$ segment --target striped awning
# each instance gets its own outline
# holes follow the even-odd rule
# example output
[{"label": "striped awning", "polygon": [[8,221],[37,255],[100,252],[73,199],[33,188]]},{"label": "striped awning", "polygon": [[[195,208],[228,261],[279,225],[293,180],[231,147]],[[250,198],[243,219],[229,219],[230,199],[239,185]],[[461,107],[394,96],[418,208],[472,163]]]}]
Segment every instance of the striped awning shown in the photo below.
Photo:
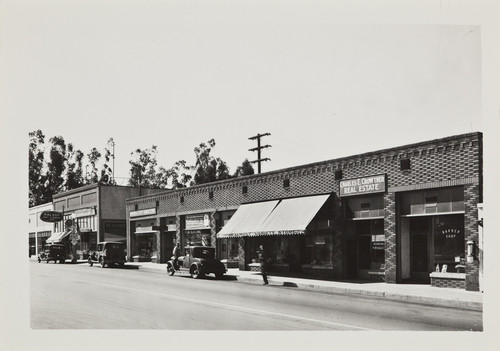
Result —
[{"label": "striped awning", "polygon": [[273,200],[275,201],[270,201],[241,205],[228,222],[217,235],[217,238],[239,237],[246,236],[253,236],[258,227],[264,222],[278,204],[280,200]]},{"label": "striped awning", "polygon": [[[217,235],[218,238],[239,237],[247,236],[251,237],[258,236],[281,235],[304,235],[307,227],[321,208],[326,202],[330,195],[318,195],[305,197],[286,199],[273,202],[274,206],[266,206],[267,202],[242,205],[236,212],[226,225]],[[256,216],[258,210],[264,215]]]},{"label": "striped awning", "polygon": [[46,241],[48,243],[58,243],[60,242],[72,232],[72,230],[67,230],[63,232],[56,232],[51,235]]}]

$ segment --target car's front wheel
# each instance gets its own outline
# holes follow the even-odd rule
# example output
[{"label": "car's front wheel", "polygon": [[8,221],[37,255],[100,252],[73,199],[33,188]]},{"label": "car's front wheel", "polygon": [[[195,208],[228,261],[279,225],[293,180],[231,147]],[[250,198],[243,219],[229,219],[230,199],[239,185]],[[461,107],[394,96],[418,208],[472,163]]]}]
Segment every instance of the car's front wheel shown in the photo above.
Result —
[{"label": "car's front wheel", "polygon": [[215,277],[217,280],[221,280],[223,277],[224,273],[215,273]]},{"label": "car's front wheel", "polygon": [[105,264],[106,265],[104,260],[103,258],[100,262],[101,268],[105,268]]},{"label": "car's front wheel", "polygon": [[197,265],[192,265],[190,271],[191,277],[195,279],[201,278],[203,275],[203,273],[202,273]]},{"label": "car's front wheel", "polygon": [[167,265],[167,271],[169,276],[173,276],[175,272],[175,270],[172,263],[170,262],[168,262]]}]

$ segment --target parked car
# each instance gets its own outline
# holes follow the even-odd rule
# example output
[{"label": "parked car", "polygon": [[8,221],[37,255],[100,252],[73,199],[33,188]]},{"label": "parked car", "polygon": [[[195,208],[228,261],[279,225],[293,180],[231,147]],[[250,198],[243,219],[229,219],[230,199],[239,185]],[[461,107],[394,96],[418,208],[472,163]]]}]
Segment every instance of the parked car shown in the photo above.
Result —
[{"label": "parked car", "polygon": [[217,279],[221,279],[226,272],[226,268],[222,262],[215,258],[215,247],[199,246],[187,246],[184,251],[186,255],[178,257],[177,262],[173,259],[167,262],[167,270],[169,275],[171,276],[175,274],[175,272],[185,272],[190,274],[194,278],[201,278],[208,274],[214,274]]},{"label": "parked car", "polygon": [[54,262],[59,261],[60,265],[61,264],[65,263],[65,261],[67,254],[66,246],[63,244],[59,244],[53,243],[55,244],[47,244],[45,247],[43,252],[41,252],[38,256],[38,262],[40,263],[42,260],[47,262],[48,263],[53,260]]},{"label": "parked car", "polygon": [[103,269],[107,264],[108,267],[115,264],[121,267],[123,267],[126,261],[126,251],[125,244],[120,242],[100,242],[97,246],[97,250],[90,253],[88,258],[88,262],[92,267],[94,263],[99,263]]}]

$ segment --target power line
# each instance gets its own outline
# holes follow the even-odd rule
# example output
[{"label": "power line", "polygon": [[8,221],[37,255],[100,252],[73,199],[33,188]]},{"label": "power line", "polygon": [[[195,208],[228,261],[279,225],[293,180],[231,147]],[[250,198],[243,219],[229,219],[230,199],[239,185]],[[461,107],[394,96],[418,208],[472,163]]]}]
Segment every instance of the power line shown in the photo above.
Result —
[{"label": "power line", "polygon": [[258,163],[258,173],[261,173],[261,162],[270,161],[270,158],[261,158],[261,149],[271,147],[271,145],[265,145],[261,146],[261,138],[265,136],[269,136],[272,134],[268,133],[263,133],[265,134],[258,134],[255,136],[249,138],[249,140],[257,140],[257,147],[249,149],[249,151],[257,151],[257,160],[251,161],[249,162],[252,163]]}]

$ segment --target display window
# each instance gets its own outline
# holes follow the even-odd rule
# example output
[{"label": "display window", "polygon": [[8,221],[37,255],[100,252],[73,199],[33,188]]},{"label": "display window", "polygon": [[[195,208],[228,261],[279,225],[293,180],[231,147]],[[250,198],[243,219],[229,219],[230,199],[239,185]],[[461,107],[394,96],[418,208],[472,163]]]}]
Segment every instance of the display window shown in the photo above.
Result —
[{"label": "display window", "polygon": [[463,216],[458,215],[452,216],[439,216],[434,219],[434,238],[433,242],[434,246],[434,251],[433,255],[434,261],[433,265],[439,265],[441,270],[443,270],[443,266],[446,265],[446,272],[457,272],[457,267],[465,258],[464,225]]},{"label": "display window", "polygon": [[331,231],[324,230],[326,231],[315,231],[307,234],[306,237],[305,264],[316,265],[332,265],[333,249],[333,244],[332,235]]},{"label": "display window", "polygon": [[136,236],[135,240],[136,246],[134,255],[138,255],[143,257],[150,258],[156,255],[156,234],[141,234]]},{"label": "display window", "polygon": [[225,239],[221,239],[221,259],[236,260],[238,260],[238,253],[239,251],[238,246],[238,242],[239,238],[229,238]]}]

